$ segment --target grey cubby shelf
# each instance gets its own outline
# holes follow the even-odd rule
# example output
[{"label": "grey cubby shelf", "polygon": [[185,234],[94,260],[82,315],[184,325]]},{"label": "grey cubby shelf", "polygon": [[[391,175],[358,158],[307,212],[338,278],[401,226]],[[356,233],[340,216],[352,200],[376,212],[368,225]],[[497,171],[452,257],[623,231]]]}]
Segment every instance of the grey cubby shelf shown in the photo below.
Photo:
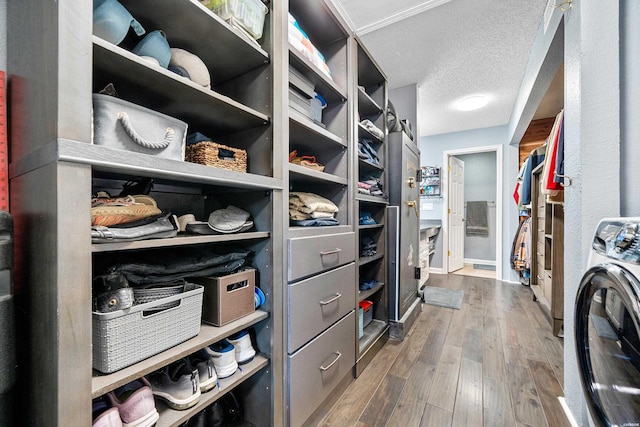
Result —
[{"label": "grey cubby shelf", "polygon": [[365,160],[359,158],[358,161],[360,167],[360,171],[362,172],[367,171],[383,171],[384,167],[379,164],[375,164],[369,161]]},{"label": "grey cubby shelf", "polygon": [[358,193],[356,196],[356,200],[358,201],[388,205],[389,203],[388,199],[386,199],[382,197],[374,196],[363,194]]},{"label": "grey cubby shelf", "polygon": [[358,294],[358,302],[365,300],[376,293],[381,290],[385,287],[385,283],[379,283],[379,284],[372,288],[364,291],[359,291]]},{"label": "grey cubby shelf", "polygon": [[364,333],[363,337],[359,341],[359,350],[361,354],[366,352],[386,331],[388,328],[388,322],[376,319],[373,319],[369,325],[364,328]]},{"label": "grey cubby shelf", "polygon": [[157,408],[160,414],[160,418],[155,427],[174,427],[179,426],[193,416],[206,408],[224,395],[229,391],[236,387],[269,364],[269,360],[262,355],[256,355],[252,361],[239,367],[239,368],[232,376],[219,380],[217,387],[210,391],[202,394],[200,400],[196,405],[189,409],[180,411],[169,408],[164,402],[158,401]]},{"label": "grey cubby shelf", "polygon": [[366,225],[359,225],[358,228],[362,230],[384,228],[385,225],[383,224],[368,224]]},{"label": "grey cubby shelf", "polygon": [[[145,28],[147,32],[157,29],[162,29],[166,35],[171,47],[182,48],[197,55],[210,68],[213,85],[219,84],[262,66],[270,61],[268,53],[260,47],[248,42],[232,27],[213,12],[205,7],[196,0],[154,0],[151,8],[147,2],[136,0],[122,0],[121,2]],[[185,22],[189,22],[189,31],[185,31]]]},{"label": "grey cubby shelf", "polygon": [[210,243],[236,242],[249,240],[266,239],[270,237],[270,232],[247,232],[245,233],[203,236],[191,235],[184,235],[180,234],[176,237],[163,239],[154,239],[126,242],[102,243],[96,243],[92,244],[92,253],[119,251],[146,249],[177,246],[182,247],[192,245],[196,245]]},{"label": "grey cubby shelf", "polygon": [[376,142],[380,144],[384,142],[384,141],[374,135],[368,130],[360,123],[358,123],[358,136],[361,138],[366,138],[371,139],[375,142]]},{"label": "grey cubby shelf", "polygon": [[269,314],[261,309],[220,327],[213,326],[203,323],[197,336],[160,353],[150,357],[135,364],[110,374],[103,375],[95,370],[92,380],[92,398],[97,397],[139,378],[193,353],[200,349],[259,322],[267,318]]},{"label": "grey cubby shelf", "polygon": [[346,140],[332,133],[323,127],[314,123],[295,110],[289,107],[290,137],[293,142],[304,141],[311,146],[326,143],[330,143],[341,146],[346,148],[347,144]]},{"label": "grey cubby shelf", "polygon": [[382,112],[382,108],[379,106],[363,88],[359,87],[358,90],[358,101],[359,111],[361,118],[368,117]]},{"label": "grey cubby shelf", "polygon": [[[95,73],[94,84],[99,86],[94,89],[99,90],[108,83],[115,82],[115,87],[122,98],[135,104],[140,104],[182,120],[190,125],[195,124],[200,127],[205,126],[213,131],[206,132],[211,137],[232,134],[241,131],[270,124],[270,117],[227,96],[206,88],[161,67],[149,63],[138,56],[120,47],[93,36],[93,56]],[[129,72],[122,73],[123,69]]]},{"label": "grey cubby shelf", "polygon": [[336,184],[344,186],[348,185],[348,181],[347,178],[327,173],[314,170],[295,164],[289,164],[290,180],[300,183],[313,183],[318,184],[327,183]]},{"label": "grey cubby shelf", "polygon": [[333,80],[326,75],[294,48],[290,45],[289,50],[289,56],[291,64],[309,80],[315,85],[315,91],[321,94],[329,104],[344,102],[348,99],[346,92]]},{"label": "grey cubby shelf", "polygon": [[377,253],[376,255],[364,257],[360,257],[358,260],[358,264],[359,266],[363,266],[381,259],[385,256],[384,252],[380,252],[382,253]]},{"label": "grey cubby shelf", "polygon": [[81,142],[61,139],[51,143],[10,165],[10,176],[16,176],[34,170],[53,161],[61,161],[91,165],[94,170],[109,173],[140,176],[145,177],[160,178],[194,184],[212,185],[224,187],[260,190],[282,189],[282,180],[266,176],[237,172],[193,163],[161,158],[92,144],[87,142]]}]

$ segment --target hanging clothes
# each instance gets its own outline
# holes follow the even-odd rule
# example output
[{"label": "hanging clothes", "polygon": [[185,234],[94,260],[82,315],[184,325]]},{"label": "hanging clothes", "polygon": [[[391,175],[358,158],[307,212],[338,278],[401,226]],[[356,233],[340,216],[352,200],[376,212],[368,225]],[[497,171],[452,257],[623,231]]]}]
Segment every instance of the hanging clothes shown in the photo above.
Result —
[{"label": "hanging clothes", "polygon": [[539,147],[531,151],[527,165],[524,174],[522,188],[522,196],[521,198],[523,206],[531,204],[531,187],[532,171],[539,165],[543,162],[545,158],[546,148],[546,140],[545,143]]},{"label": "hanging clothes", "polygon": [[527,270],[530,269],[531,261],[531,217],[528,217],[522,221],[519,231],[514,242],[513,251],[513,259],[512,266],[517,271]]},{"label": "hanging clothes", "polygon": [[563,111],[560,111],[556,117],[552,130],[547,140],[547,148],[545,157],[545,161],[541,177],[541,192],[546,195],[551,196],[557,196],[559,192],[563,189],[561,185],[553,180],[556,163],[558,144],[561,126],[563,119]]},{"label": "hanging clothes", "polygon": [[523,162],[521,166],[517,177],[515,191],[514,189],[513,197],[517,206],[519,210],[523,209],[521,201],[522,201],[522,192],[524,176],[525,170],[529,161],[529,158],[526,158]]},{"label": "hanging clothes", "polygon": [[558,141],[558,145],[556,159],[554,179],[554,182],[562,184],[564,183],[564,129],[564,118],[560,126],[560,131]]}]

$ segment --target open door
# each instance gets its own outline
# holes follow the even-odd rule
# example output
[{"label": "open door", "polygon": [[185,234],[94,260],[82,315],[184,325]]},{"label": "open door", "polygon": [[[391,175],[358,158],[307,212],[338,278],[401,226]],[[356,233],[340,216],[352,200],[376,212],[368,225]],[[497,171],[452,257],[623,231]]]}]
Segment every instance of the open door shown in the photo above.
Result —
[{"label": "open door", "polygon": [[456,157],[449,156],[448,181],[448,217],[449,237],[448,246],[449,250],[448,255],[448,265],[447,272],[452,272],[460,269],[464,267],[464,162]]}]

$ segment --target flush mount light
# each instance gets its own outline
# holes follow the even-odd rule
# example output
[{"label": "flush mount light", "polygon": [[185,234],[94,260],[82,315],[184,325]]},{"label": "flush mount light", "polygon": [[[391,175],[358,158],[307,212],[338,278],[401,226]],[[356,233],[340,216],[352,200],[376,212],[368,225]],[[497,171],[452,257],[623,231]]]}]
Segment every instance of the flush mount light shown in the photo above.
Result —
[{"label": "flush mount light", "polygon": [[456,104],[456,108],[460,111],[470,111],[474,110],[479,109],[487,105],[488,101],[487,97],[483,95],[473,95],[475,96],[470,96],[462,99]]}]

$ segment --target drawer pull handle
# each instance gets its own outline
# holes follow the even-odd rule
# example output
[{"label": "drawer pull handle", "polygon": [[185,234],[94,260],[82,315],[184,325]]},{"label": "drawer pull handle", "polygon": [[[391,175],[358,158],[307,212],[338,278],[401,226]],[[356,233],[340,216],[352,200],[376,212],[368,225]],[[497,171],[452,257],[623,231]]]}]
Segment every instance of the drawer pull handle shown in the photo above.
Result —
[{"label": "drawer pull handle", "polygon": [[334,297],[326,301],[320,301],[320,305],[327,305],[337,300],[342,297],[342,294],[336,292],[335,297]]},{"label": "drawer pull handle", "polygon": [[338,351],[337,351],[333,353],[337,356],[336,357],[328,366],[320,366],[320,370],[322,371],[326,371],[330,369],[340,358],[343,355]]},{"label": "drawer pull handle", "polygon": [[322,256],[328,255],[341,252],[342,250],[341,248],[337,248],[332,250],[326,251],[321,251],[320,254]]}]

